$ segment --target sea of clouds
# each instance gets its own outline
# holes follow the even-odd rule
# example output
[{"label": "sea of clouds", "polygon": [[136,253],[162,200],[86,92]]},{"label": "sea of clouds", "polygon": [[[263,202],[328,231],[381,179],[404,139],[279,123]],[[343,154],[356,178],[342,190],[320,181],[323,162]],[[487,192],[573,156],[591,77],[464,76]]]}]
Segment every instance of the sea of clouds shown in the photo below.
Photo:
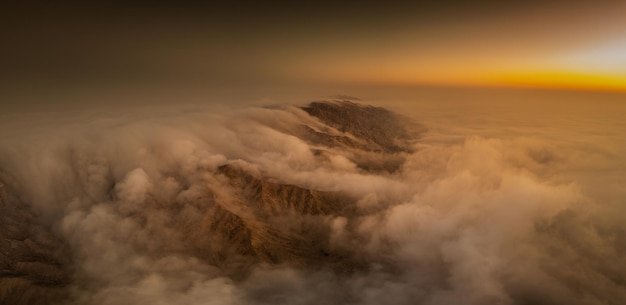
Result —
[{"label": "sea of clouds", "polygon": [[[323,162],[313,154],[311,145],[288,132],[300,124],[319,126],[323,124],[295,106],[234,108],[200,106],[183,110],[172,108],[95,111],[3,115],[0,149],[0,169],[18,183],[22,195],[54,233],[67,242],[72,258],[70,304],[102,305],[109,304],[570,304],[626,304],[626,216],[623,205],[625,191],[594,184],[595,192],[585,191],[594,173],[582,147],[578,150],[563,150],[550,141],[529,135],[506,138],[467,134],[453,143],[427,131],[422,142],[418,139],[401,169],[393,173],[372,173],[361,170],[342,154],[333,154]],[[219,266],[201,254],[215,242],[200,230],[212,205],[218,204],[235,211],[238,203],[229,201],[235,192],[217,172],[219,166],[233,162],[253,173],[285,183],[317,190],[344,192],[356,198],[358,214],[320,219],[331,231],[329,242],[333,248],[349,251],[355,260],[368,262],[367,268],[342,275],[329,268],[298,268],[288,264],[272,265],[234,259]],[[602,156],[609,162],[615,155]]]}]

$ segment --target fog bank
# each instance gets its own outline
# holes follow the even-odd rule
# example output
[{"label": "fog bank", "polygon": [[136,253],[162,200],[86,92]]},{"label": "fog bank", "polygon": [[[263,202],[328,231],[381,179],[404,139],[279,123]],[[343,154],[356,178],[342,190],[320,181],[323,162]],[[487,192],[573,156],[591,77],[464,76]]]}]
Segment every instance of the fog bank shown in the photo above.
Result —
[{"label": "fog bank", "polygon": [[[102,112],[46,113],[4,116],[0,138],[0,168],[3,180],[35,212],[38,221],[63,242],[69,256],[66,304],[391,304],[621,304],[626,302],[626,220],[621,155],[622,144],[611,146],[601,137],[594,137],[593,123],[575,122],[579,138],[571,138],[561,121],[554,121],[552,132],[541,126],[514,122],[504,131],[495,117],[482,122],[483,131],[473,128],[475,116],[453,113],[454,120],[429,120],[426,112],[406,113],[423,127],[410,143],[411,150],[388,154],[343,146],[327,147],[313,143],[298,135],[302,124],[337,137],[354,138],[293,105],[235,108],[200,105],[192,107],[127,110],[122,106]],[[289,185],[316,192],[314,198],[339,194],[338,204],[354,205],[339,212],[301,215],[279,219],[268,216],[275,231],[288,232],[305,224],[319,239],[309,241],[313,248],[319,245],[333,254],[327,262],[325,253],[300,254],[295,260],[256,258],[210,233],[226,211],[243,219],[246,227],[269,231],[259,216],[241,201],[246,185],[238,185],[224,171],[225,164],[242,170],[267,188]],[[395,171],[364,169],[360,159],[375,164],[401,163]],[[541,111],[533,111],[520,115],[529,120]],[[615,174],[615,184],[603,183]]]}]

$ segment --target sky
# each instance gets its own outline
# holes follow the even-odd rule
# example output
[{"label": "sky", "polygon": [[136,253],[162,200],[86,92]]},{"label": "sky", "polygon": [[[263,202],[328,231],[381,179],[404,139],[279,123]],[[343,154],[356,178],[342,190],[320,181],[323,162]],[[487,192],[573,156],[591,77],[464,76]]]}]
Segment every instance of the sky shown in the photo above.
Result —
[{"label": "sky", "polygon": [[40,4],[4,5],[0,18],[4,48],[0,49],[1,79],[5,89],[16,91],[38,90],[45,87],[68,88],[111,85],[130,86],[153,86],[161,84],[195,84],[199,86],[244,88],[250,85],[328,83],[456,86],[467,87],[534,87],[564,89],[626,90],[626,1],[494,1],[417,1],[412,4],[316,1],[311,3],[258,3],[204,4],[152,2],[92,2],[88,4]]}]

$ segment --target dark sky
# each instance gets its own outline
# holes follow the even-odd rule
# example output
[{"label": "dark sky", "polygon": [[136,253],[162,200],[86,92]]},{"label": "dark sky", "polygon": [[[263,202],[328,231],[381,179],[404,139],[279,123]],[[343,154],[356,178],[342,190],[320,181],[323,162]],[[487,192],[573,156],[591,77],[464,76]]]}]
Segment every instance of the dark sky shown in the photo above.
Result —
[{"label": "dark sky", "polygon": [[148,2],[138,3],[108,2],[82,4],[36,3],[4,6],[1,10],[3,46],[0,55],[2,67],[0,78],[5,86],[79,86],[83,84],[158,84],[163,83],[242,84],[265,82],[304,81],[410,83],[471,83],[474,75],[488,75],[535,65],[546,70],[551,57],[587,46],[625,39],[626,1],[534,1],[424,1],[405,4],[386,2],[344,2],[320,1],[280,3],[258,2],[252,4],[232,1],[216,4]]}]

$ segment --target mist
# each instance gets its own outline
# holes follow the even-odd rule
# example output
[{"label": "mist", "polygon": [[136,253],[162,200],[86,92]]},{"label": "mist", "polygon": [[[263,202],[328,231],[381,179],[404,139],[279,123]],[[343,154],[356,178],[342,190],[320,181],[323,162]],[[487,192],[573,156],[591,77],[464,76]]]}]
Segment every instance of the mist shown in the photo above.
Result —
[{"label": "mist", "polygon": [[[355,103],[381,105],[404,115],[400,122],[411,131],[410,148],[390,154],[341,146],[323,148],[301,136],[301,125],[333,136],[354,139],[354,135],[329,125],[304,110],[305,103],[287,103],[265,100],[234,106],[223,103],[189,103],[184,106],[135,107],[115,104],[109,107],[3,114],[0,132],[0,180],[2,188],[27,206],[42,229],[30,234],[49,234],[59,241],[54,251],[68,274],[60,293],[63,304],[382,304],[622,304],[626,302],[626,209],[624,124],[618,120],[623,106],[601,100],[594,106],[579,99],[540,93],[529,103],[513,101],[505,105],[497,102],[500,96],[494,91],[440,97],[437,104],[429,96],[403,97],[411,102],[376,97]],[[242,218],[247,227],[282,232],[305,230],[313,239],[301,242],[317,252],[289,244],[284,260],[251,255],[234,240],[227,240],[212,233],[225,211]],[[305,214],[290,212],[261,215],[243,200],[248,182],[259,178],[263,186],[288,185],[313,192],[316,198],[331,198],[338,206],[336,211]],[[5,276],[0,297],[11,301],[11,292],[22,285]],[[18,300],[53,295],[45,289],[34,290]],[[246,173],[241,183],[223,167],[231,166]],[[552,108],[563,109],[559,114],[545,110]]]}]

